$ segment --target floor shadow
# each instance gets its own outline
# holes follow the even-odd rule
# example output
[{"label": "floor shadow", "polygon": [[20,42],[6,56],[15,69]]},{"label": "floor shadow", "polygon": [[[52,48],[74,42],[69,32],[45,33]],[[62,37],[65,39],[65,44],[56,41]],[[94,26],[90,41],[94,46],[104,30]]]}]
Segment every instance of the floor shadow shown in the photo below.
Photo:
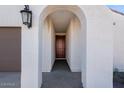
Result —
[{"label": "floor shadow", "polygon": [[53,67],[51,72],[58,71],[62,71],[71,72],[70,68],[66,60],[56,60],[54,63]]}]

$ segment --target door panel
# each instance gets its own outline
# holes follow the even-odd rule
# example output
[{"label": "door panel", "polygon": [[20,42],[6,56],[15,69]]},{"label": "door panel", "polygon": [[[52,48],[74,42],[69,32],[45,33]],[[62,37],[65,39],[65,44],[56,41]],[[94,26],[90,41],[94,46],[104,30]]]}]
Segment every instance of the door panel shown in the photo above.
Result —
[{"label": "door panel", "polygon": [[56,58],[65,58],[65,36],[56,36]]},{"label": "door panel", "polygon": [[21,28],[17,27],[0,27],[0,71],[8,71],[6,72],[11,71],[20,71],[21,69]]}]

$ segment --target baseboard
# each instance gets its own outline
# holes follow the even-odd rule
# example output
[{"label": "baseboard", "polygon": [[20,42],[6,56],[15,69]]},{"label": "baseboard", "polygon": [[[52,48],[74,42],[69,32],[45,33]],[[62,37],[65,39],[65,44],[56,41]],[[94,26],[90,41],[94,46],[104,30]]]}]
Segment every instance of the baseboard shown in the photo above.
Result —
[{"label": "baseboard", "polygon": [[73,67],[70,67],[71,71],[74,72],[81,72],[81,69]]},{"label": "baseboard", "polygon": [[81,83],[81,88],[85,88],[83,86],[83,83]]}]

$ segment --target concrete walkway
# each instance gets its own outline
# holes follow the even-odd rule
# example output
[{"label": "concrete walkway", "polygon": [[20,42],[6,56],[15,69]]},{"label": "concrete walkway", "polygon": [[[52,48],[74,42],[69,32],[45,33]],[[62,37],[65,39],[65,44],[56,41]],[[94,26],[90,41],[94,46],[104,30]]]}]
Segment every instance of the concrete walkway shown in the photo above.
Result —
[{"label": "concrete walkway", "polygon": [[54,65],[52,71],[47,73],[45,73],[47,72],[43,73],[43,83],[42,88],[81,88],[81,73],[79,72],[71,72],[69,67],[66,61],[64,59],[63,61],[57,60]]},{"label": "concrete walkway", "polygon": [[20,81],[21,73],[19,72],[0,72],[0,88],[20,88],[20,84],[21,80]]}]

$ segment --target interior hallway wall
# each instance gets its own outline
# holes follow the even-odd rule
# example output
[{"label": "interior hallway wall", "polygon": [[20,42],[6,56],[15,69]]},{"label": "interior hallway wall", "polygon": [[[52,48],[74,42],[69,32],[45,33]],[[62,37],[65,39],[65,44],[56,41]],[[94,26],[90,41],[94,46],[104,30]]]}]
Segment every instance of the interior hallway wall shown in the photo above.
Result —
[{"label": "interior hallway wall", "polygon": [[53,66],[55,61],[56,56],[55,55],[55,31],[54,26],[52,22],[51,20],[51,70]]},{"label": "interior hallway wall", "polygon": [[52,19],[47,18],[44,23],[44,27],[45,25],[44,30],[42,33],[43,38],[41,39],[43,39],[42,42],[42,72],[50,72],[52,68],[52,66],[55,60],[55,33],[53,24],[51,20]]},{"label": "interior hallway wall", "polygon": [[72,72],[81,72],[81,64],[82,60],[81,62],[82,58],[82,46],[81,33],[80,24],[79,20],[75,17],[73,18],[72,19],[68,28],[66,35],[66,43],[67,41],[66,46],[67,44],[66,49],[66,53],[67,55],[66,56],[67,60]]},{"label": "interior hallway wall", "polygon": [[71,36],[72,30],[71,32],[72,28],[72,21],[70,21],[70,23],[66,33],[66,59],[71,70],[72,72],[71,65]]}]

